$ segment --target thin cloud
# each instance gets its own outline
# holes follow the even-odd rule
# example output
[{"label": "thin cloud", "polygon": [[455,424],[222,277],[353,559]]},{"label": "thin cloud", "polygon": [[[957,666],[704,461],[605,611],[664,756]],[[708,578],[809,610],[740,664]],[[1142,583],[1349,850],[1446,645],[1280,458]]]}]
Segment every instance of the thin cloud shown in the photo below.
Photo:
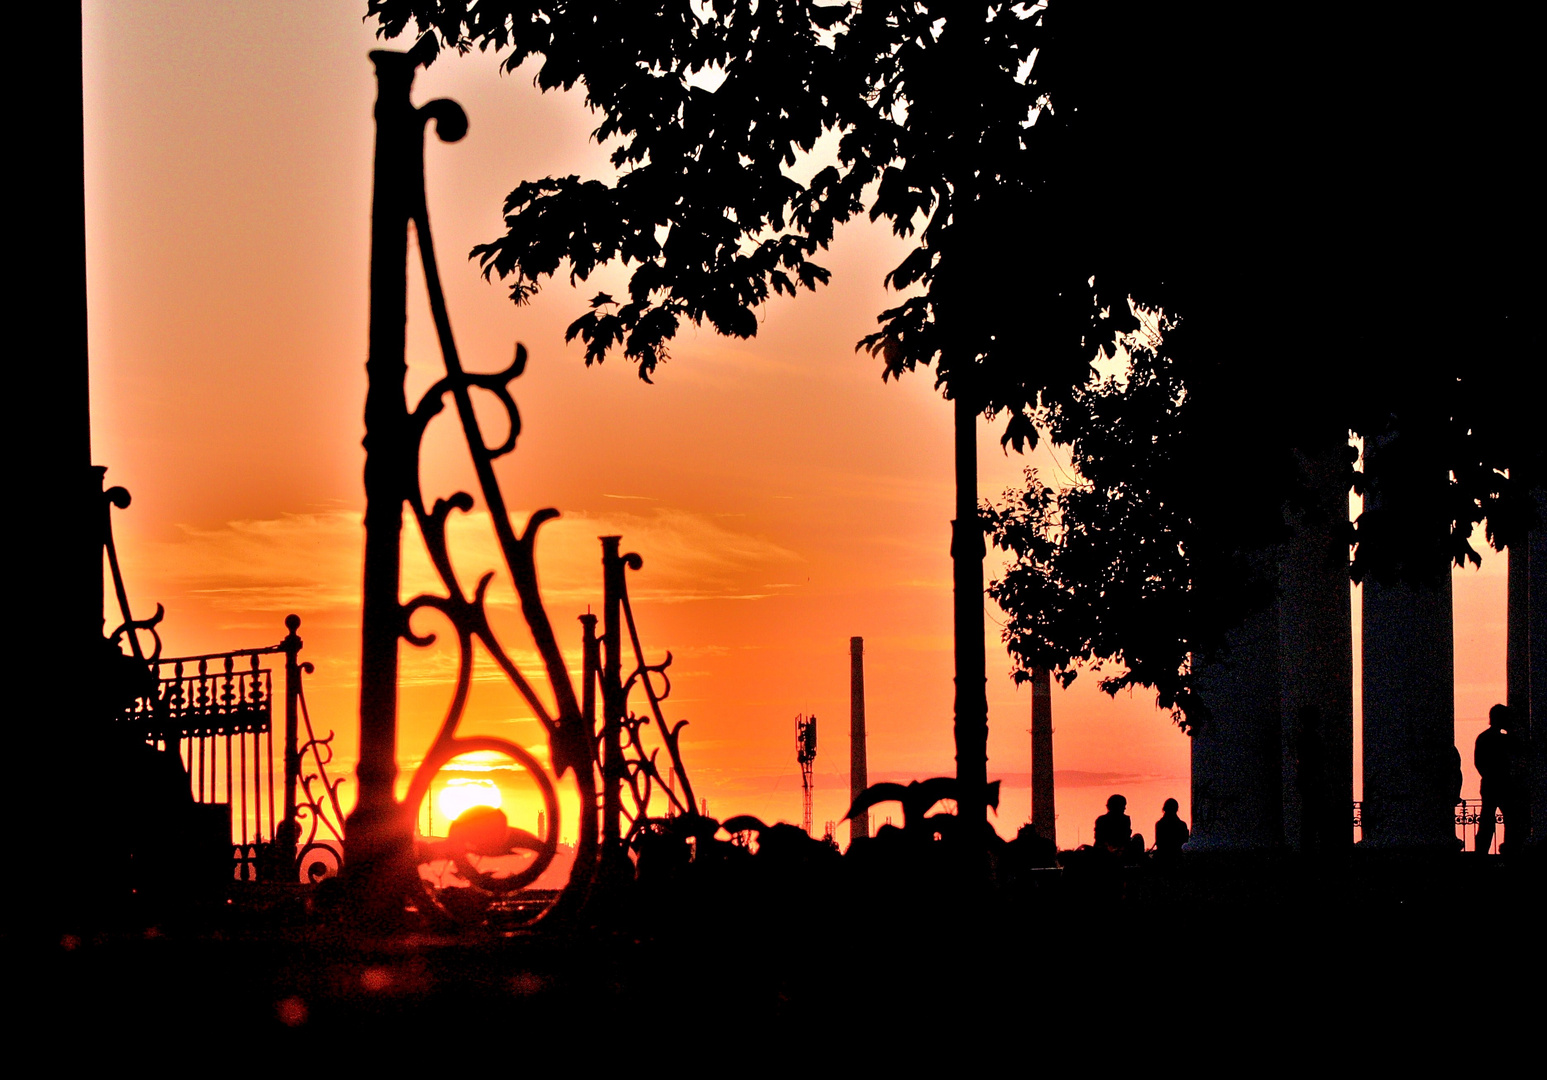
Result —
[{"label": "thin cloud", "polygon": [[[359,513],[333,511],[229,522],[218,528],[183,527],[177,539],[149,544],[140,554],[148,579],[211,608],[231,613],[280,608],[307,612],[309,618],[359,609],[363,534]],[[770,569],[784,569],[803,560],[797,553],[753,534],[737,531],[709,515],[662,507],[643,514],[565,515],[545,526],[535,547],[542,593],[550,605],[601,600],[598,536],[622,535],[625,551],[641,553],[644,568],[629,575],[630,595],[637,601],[680,603],[712,600],[757,601],[768,597],[773,586],[763,584]],[[490,608],[514,608],[517,600],[504,572],[503,559],[487,513],[453,514],[447,530],[453,563],[462,587],[470,593],[483,573],[496,572],[489,594]],[[411,525],[405,530],[403,595],[445,593]],[[518,529],[526,526],[526,513],[512,514]]]}]

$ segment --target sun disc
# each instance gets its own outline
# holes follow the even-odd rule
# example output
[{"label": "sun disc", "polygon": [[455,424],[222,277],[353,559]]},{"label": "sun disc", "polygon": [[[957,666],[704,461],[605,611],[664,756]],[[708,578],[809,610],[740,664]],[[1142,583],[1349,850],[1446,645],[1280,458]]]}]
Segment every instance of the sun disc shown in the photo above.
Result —
[{"label": "sun disc", "polygon": [[500,809],[502,801],[500,789],[492,780],[459,777],[450,779],[439,793],[437,800],[438,809],[447,821],[454,821],[473,806],[487,806]]}]

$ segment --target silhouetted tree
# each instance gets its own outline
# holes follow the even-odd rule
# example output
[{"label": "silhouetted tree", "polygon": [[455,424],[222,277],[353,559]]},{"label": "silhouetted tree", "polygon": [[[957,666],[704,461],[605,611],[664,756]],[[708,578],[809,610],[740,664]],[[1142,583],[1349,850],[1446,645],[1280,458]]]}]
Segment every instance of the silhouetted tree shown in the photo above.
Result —
[{"label": "silhouetted tree", "polygon": [[[506,234],[474,250],[486,273],[507,280],[518,304],[566,264],[574,282],[617,260],[633,267],[627,297],[597,294],[567,336],[584,340],[588,364],[619,348],[650,379],[683,319],[743,338],[756,334],[755,308],[773,294],[813,289],[830,275],[815,259],[841,223],[863,212],[917,242],[885,281],[897,290],[916,290],[879,316],[880,328],[859,344],[883,362],[883,378],[929,365],[955,410],[956,522],[954,558],[957,768],[964,786],[962,816],[984,821],[986,788],[982,535],[977,516],[975,420],[1008,411],[1005,440],[1020,450],[1037,439],[1032,412],[1086,381],[1096,342],[1131,326],[1123,292],[1108,295],[1074,252],[1093,227],[1076,184],[1054,184],[1037,143],[1056,151],[1055,114],[1048,111],[1033,63],[1042,32],[1041,10],[999,0],[974,5],[928,0],[832,4],[801,0],[665,0],[656,4],[545,0],[466,3],[429,0],[371,0],[370,9],[388,38],[414,28],[446,48],[497,50],[507,71],[538,57],[537,84],[544,89],[583,87],[588,105],[602,115],[595,137],[618,140],[611,161],[623,171],[614,184],[562,176],[522,182],[506,200]],[[826,134],[835,135],[836,159],[803,183],[788,170]]]},{"label": "silhouetted tree", "polygon": [[[1542,440],[1534,434],[1523,331],[1540,309],[1527,277],[1528,178],[1516,148],[1529,123],[1524,39],[1507,13],[1457,14],[1438,5],[1362,5],[1322,22],[1218,6],[1099,1],[1050,5],[1038,78],[1063,118],[1055,167],[1085,167],[1086,199],[1120,209],[1135,224],[1129,237],[1093,249],[1102,280],[1151,311],[1156,330],[1131,341],[1132,369],[1124,378],[1097,380],[1050,406],[1040,419],[1071,453],[1086,483],[1060,496],[1037,481],[990,512],[996,539],[1017,561],[992,592],[1011,615],[1006,638],[1024,671],[1045,663],[1070,680],[1075,662],[1117,662],[1103,688],[1148,685],[1184,720],[1192,668],[1274,585],[1259,554],[1286,536],[1285,512],[1308,498],[1297,450],[1338,442],[1349,429],[1384,443],[1373,473],[1345,478],[1395,494],[1357,522],[1353,574],[1424,580],[1449,563],[1478,559],[1469,537],[1478,523],[1496,548],[1520,538],[1532,517],[1525,491],[1542,477]],[[1089,166],[1119,156],[1138,168]]]},{"label": "silhouetted tree", "polygon": [[1079,482],[1060,491],[1044,483],[1035,469],[1027,471],[1027,486],[982,509],[995,544],[1014,555],[1012,564],[988,591],[1009,617],[1003,636],[1023,682],[1038,663],[1054,669],[1065,687],[1075,678],[1078,665],[1119,668],[1101,677],[1100,688],[1111,694],[1135,686],[1155,687],[1159,703],[1183,723],[1190,700],[1189,657],[1205,632],[1217,636],[1240,619],[1266,584],[1253,578],[1243,558],[1236,558],[1237,574],[1257,587],[1232,593],[1233,607],[1203,620],[1194,612],[1193,558],[1206,539],[1207,503],[1220,497],[1192,471],[1211,451],[1195,442],[1182,365],[1167,354],[1161,335],[1170,322],[1159,320],[1150,335],[1130,342],[1127,372],[1092,381],[1044,416],[1049,438],[1068,448]]}]

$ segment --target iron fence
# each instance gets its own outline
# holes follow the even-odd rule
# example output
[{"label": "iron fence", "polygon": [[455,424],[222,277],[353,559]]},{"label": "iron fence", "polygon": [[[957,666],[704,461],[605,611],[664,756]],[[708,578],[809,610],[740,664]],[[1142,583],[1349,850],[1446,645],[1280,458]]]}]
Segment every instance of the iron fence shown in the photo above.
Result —
[{"label": "iron fence", "polygon": [[[1457,839],[1466,852],[1474,849],[1477,832],[1482,820],[1482,800],[1462,799],[1456,803],[1453,816]],[[1362,802],[1357,800],[1352,803],[1352,819],[1355,843],[1362,841]],[[1495,829],[1489,852],[1497,855],[1504,821],[1502,812],[1495,810]]]},{"label": "iron fence", "polygon": [[[225,807],[229,813],[233,876],[239,880],[316,880],[336,872],[342,861],[342,817],[337,796],[338,782],[328,777],[332,735],[316,736],[305,703],[301,677],[313,667],[298,660],[300,619],[292,615],[286,619],[288,634],[278,645],[196,656],[161,658],[158,653],[144,658],[155,680],[120,716],[120,722],[131,726],[157,749],[175,749],[187,773],[191,797],[197,805]],[[270,655],[284,655],[282,746],[275,748],[273,674],[263,661]]]}]

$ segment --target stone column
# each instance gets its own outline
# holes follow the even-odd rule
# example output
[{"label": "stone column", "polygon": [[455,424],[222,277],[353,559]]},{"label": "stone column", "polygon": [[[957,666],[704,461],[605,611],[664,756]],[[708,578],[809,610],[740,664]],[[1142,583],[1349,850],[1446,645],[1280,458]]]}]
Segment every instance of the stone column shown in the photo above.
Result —
[{"label": "stone column", "polygon": [[[1455,850],[1454,639],[1450,565],[1442,546],[1434,545],[1428,567],[1413,557],[1404,580],[1393,574],[1365,576],[1362,593],[1363,846],[1374,849],[1422,849]],[[1446,474],[1413,449],[1394,447],[1395,436],[1366,440],[1365,473],[1376,478],[1366,493],[1365,513],[1388,514],[1386,528],[1441,528],[1440,518],[1400,504],[1398,499],[1433,500],[1442,507]],[[1376,460],[1389,454],[1392,458],[1376,466]]]},{"label": "stone column", "polygon": [[1197,695],[1210,714],[1197,721],[1191,738],[1192,834],[1187,850],[1214,852],[1265,850],[1281,846],[1283,837],[1281,797],[1281,737],[1278,606],[1276,602],[1257,612],[1229,636],[1220,655],[1201,664],[1196,679]]},{"label": "stone column", "polygon": [[1516,726],[1516,737],[1527,744],[1527,760],[1521,764],[1531,820],[1530,844],[1535,847],[1547,846],[1547,489],[1534,492],[1540,524],[1525,540],[1508,551],[1508,577],[1507,698]]},{"label": "stone column", "polygon": [[1531,842],[1533,846],[1547,846],[1547,489],[1537,489],[1535,496],[1540,527],[1532,531],[1529,546],[1531,554],[1529,585],[1528,623],[1530,636],[1528,655],[1529,665],[1530,758],[1529,801],[1532,818]]},{"label": "stone column", "polygon": [[1279,567],[1279,653],[1281,684],[1280,780],[1285,841],[1293,849],[1317,845],[1347,846],[1352,840],[1353,763],[1352,730],[1352,627],[1347,533],[1349,444],[1346,430],[1327,430],[1297,453],[1302,481],[1310,496],[1305,506],[1290,511],[1291,537],[1282,549]]}]

